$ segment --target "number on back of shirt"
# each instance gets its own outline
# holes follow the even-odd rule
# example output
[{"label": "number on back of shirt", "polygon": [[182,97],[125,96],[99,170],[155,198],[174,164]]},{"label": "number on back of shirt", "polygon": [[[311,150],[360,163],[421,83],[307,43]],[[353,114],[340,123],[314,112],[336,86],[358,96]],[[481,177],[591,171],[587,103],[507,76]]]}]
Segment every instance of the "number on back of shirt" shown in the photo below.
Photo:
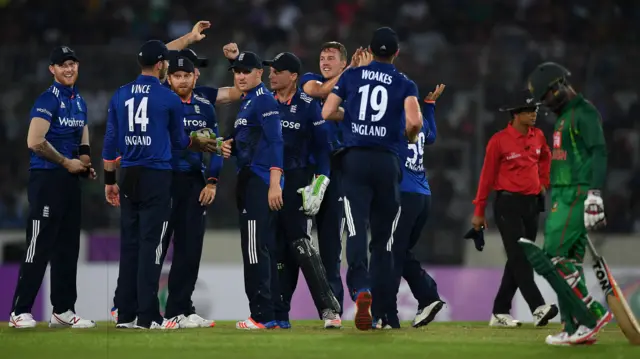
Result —
[{"label": "number on back of shirt", "polygon": [[130,132],[135,132],[135,125],[140,125],[140,132],[147,132],[147,126],[149,123],[149,119],[147,115],[148,97],[144,96],[146,97],[142,97],[140,102],[135,108],[135,98],[131,98],[124,103],[127,108],[128,116],[128,127]]},{"label": "number on back of shirt", "polygon": [[370,89],[371,85],[360,86],[358,91],[361,95],[359,114],[359,120],[363,121],[366,120],[368,110],[370,109],[372,113],[370,118],[371,122],[376,122],[382,119],[387,109],[388,99],[388,94],[387,89],[381,85],[374,86],[372,90]]},{"label": "number on back of shirt", "polygon": [[413,167],[422,168],[423,166],[423,162],[424,148],[426,140],[424,132],[419,132],[418,139],[416,143],[409,143],[408,148],[412,151],[412,155],[407,158],[407,162]]}]

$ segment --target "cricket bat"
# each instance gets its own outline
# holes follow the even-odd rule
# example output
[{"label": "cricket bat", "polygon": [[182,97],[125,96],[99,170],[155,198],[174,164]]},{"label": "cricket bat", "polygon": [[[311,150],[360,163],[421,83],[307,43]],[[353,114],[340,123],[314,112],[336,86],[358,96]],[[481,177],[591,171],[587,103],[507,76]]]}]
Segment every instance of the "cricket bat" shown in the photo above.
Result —
[{"label": "cricket bat", "polygon": [[621,330],[625,336],[632,345],[640,345],[640,327],[621,290],[612,275],[611,271],[603,257],[598,254],[591,240],[587,237],[588,246],[594,260],[593,268],[597,279],[601,288],[604,293],[607,303],[615,318]]}]

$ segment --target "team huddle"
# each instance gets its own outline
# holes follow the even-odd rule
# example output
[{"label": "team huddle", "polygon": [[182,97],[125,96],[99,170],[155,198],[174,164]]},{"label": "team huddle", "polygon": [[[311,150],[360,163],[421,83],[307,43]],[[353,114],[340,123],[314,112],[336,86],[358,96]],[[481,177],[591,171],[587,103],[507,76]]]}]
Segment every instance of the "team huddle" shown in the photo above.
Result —
[{"label": "team huddle", "polygon": [[[215,321],[199,316],[192,300],[202,254],[206,209],[215,199],[223,161],[234,156],[237,168],[236,195],[249,317],[236,323],[237,330],[291,329],[289,313],[300,270],[308,286],[325,329],[341,328],[345,295],[340,272],[343,234],[346,230],[347,294],[355,304],[355,327],[361,330],[400,328],[396,299],[402,277],[406,280],[419,304],[412,327],[428,325],[445,305],[438,294],[437,286],[412,253],[429,216],[431,193],[424,166],[424,147],[436,141],[435,103],[446,87],[440,84],[420,102],[416,84],[392,65],[399,52],[399,37],[387,26],[374,31],[368,49],[357,49],[349,61],[344,45],[330,41],[320,48],[320,74],[301,73],[302,64],[296,55],[286,51],[265,62],[254,52],[242,51],[233,42],[222,48],[234,77],[233,86],[217,88],[196,85],[201,70],[209,63],[186,47],[204,38],[209,22],[201,21],[186,35],[168,44],[153,40],[142,45],[137,56],[142,73],[136,80],[117,89],[110,102],[103,151],[106,202],[121,209],[121,233],[119,275],[111,312],[117,328],[166,329],[214,327]],[[38,98],[32,110],[28,142],[31,153],[29,246],[16,289],[9,325],[20,329],[37,325],[30,312],[47,264],[51,263],[53,313],[49,325],[55,327],[91,328],[97,324],[75,314],[76,289],[75,282],[79,244],[79,177],[97,178],[91,164],[86,105],[75,88],[79,60],[69,47],[60,47],[52,52],[50,69],[56,82]],[[577,334],[579,343],[588,341],[611,317],[600,305],[595,315],[582,307],[594,301],[578,288],[567,292],[566,277],[579,272],[574,260],[551,258],[537,252],[530,257],[537,272],[562,261],[568,272],[550,276],[549,282],[561,282],[561,311],[570,335]],[[219,132],[215,105],[241,102],[232,130],[226,137]],[[162,267],[171,241],[174,249],[169,277],[166,310],[160,314],[157,291]],[[536,83],[537,102],[550,94],[550,81]],[[318,249],[311,244],[311,223],[317,223]],[[62,190],[52,193],[43,188],[54,180]],[[261,82],[265,69],[268,73],[269,87]]]}]

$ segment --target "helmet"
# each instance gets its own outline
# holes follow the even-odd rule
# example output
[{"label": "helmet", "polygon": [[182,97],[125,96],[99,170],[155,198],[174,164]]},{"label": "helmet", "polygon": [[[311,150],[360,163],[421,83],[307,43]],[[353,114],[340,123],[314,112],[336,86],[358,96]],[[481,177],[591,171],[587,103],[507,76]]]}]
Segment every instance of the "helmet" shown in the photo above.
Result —
[{"label": "helmet", "polygon": [[[553,62],[546,62],[537,66],[535,70],[529,75],[527,85],[531,93],[536,100],[540,100],[547,107],[554,111],[558,111],[568,100],[568,88],[569,84],[567,79],[571,74],[565,67]],[[546,95],[551,90],[551,97]]]}]

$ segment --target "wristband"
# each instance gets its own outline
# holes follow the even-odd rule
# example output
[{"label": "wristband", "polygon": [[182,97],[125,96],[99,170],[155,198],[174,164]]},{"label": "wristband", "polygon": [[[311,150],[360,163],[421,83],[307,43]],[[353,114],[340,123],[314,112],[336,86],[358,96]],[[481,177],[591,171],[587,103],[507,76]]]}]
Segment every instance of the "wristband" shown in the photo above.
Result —
[{"label": "wristband", "polygon": [[211,184],[212,185],[217,185],[218,181],[217,178],[211,177],[210,176],[207,180],[207,185]]},{"label": "wristband", "polygon": [[78,149],[78,152],[79,156],[85,155],[90,156],[90,145],[85,144],[81,144]]},{"label": "wristband", "polygon": [[112,185],[116,184],[116,171],[110,171],[104,170],[105,185]]}]

